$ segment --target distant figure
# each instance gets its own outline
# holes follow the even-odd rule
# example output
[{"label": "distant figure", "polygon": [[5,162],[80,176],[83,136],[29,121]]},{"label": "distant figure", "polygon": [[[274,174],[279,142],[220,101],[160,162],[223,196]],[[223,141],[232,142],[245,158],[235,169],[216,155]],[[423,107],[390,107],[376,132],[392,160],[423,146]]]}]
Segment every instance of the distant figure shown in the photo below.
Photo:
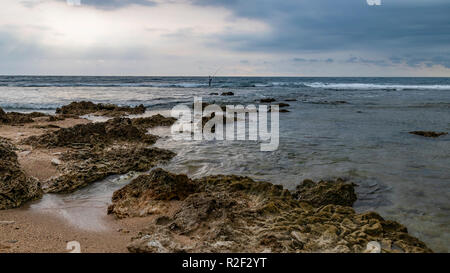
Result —
[{"label": "distant figure", "polygon": [[209,77],[209,87],[211,87],[213,78],[210,76]]}]

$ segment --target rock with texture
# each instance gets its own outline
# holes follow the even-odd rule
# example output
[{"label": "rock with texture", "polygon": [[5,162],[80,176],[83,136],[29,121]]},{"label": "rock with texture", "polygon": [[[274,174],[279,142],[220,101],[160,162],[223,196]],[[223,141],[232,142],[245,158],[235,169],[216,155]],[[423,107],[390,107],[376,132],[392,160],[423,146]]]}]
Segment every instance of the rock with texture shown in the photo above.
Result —
[{"label": "rock with texture", "polygon": [[17,157],[14,146],[7,140],[0,137],[0,210],[5,209],[17,208],[29,201],[41,198],[43,193],[39,182],[35,179],[31,177],[27,177],[21,169],[17,160]]},{"label": "rock with texture", "polygon": [[[380,242],[383,252],[431,252],[424,243],[408,234],[405,227],[393,221],[385,220],[379,215],[373,212],[358,214],[349,206],[330,204],[319,206],[313,201],[314,205],[304,200],[299,200],[292,193],[280,186],[265,182],[256,182],[249,178],[231,175],[226,176],[220,175],[191,180],[183,175],[174,175],[158,168],[148,175],[142,175],[114,194],[113,203],[107,211],[121,217],[154,215],[153,219],[144,230],[134,237],[128,248],[130,252],[149,252],[153,253],[170,252],[365,252],[368,242],[375,241]],[[342,190],[335,186],[339,193],[335,196],[344,196],[346,200],[338,203],[348,203],[347,194],[341,195]],[[308,185],[308,192],[312,195],[315,190]],[[329,199],[336,203],[336,197]],[[310,200],[319,200],[319,198],[310,198]]]}]

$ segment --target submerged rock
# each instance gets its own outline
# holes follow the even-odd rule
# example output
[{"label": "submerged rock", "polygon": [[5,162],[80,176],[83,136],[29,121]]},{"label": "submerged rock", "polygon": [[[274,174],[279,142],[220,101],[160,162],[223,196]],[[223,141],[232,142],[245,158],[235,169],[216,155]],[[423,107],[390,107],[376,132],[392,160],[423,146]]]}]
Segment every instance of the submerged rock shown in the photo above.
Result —
[{"label": "submerged rock", "polygon": [[96,123],[80,124],[70,128],[64,128],[38,136],[32,136],[26,139],[21,143],[38,147],[64,147],[76,145],[87,145],[91,146],[108,144],[117,141],[130,141],[141,142],[149,144],[155,143],[158,138],[157,136],[146,134],[146,130],[134,126],[132,120],[127,118],[116,118],[108,121]]},{"label": "submerged rock", "polygon": [[419,136],[435,138],[449,134],[446,132],[442,132],[424,131],[413,131],[408,133],[411,133],[409,134],[419,135]]},{"label": "submerged rock", "polygon": [[234,96],[234,93],[232,92],[224,92],[220,95],[223,96]]},{"label": "submerged rock", "polygon": [[274,102],[277,100],[273,98],[263,98],[265,99],[260,99],[260,102],[263,103],[269,103]]},{"label": "submerged rock", "polygon": [[[183,175],[175,175],[158,168],[147,175],[140,176],[113,195],[113,203],[107,211],[120,217],[156,215],[154,219],[138,236],[134,237],[128,248],[130,252],[310,252],[364,252],[369,242],[376,241],[381,243],[383,252],[431,252],[424,243],[407,234],[406,228],[396,222],[384,220],[381,216],[375,213],[356,214],[350,206],[330,204],[317,207],[320,203],[331,203],[327,200],[317,203],[316,198],[299,201],[296,196],[280,186],[265,182],[256,182],[247,177],[218,175],[192,180]],[[334,203],[350,203],[347,194],[343,194],[345,201],[336,202],[338,197],[329,199]],[[312,196],[315,185],[303,185]],[[352,192],[347,189],[338,192]]]},{"label": "submerged rock", "polygon": [[26,176],[20,167],[17,158],[13,145],[5,139],[0,137],[0,210],[7,209],[16,208],[29,201],[41,198],[43,193],[40,184],[36,179]]},{"label": "submerged rock", "polygon": [[294,193],[294,197],[300,201],[309,202],[313,207],[318,207],[332,204],[333,205],[350,206],[350,208],[357,199],[357,197],[354,188],[355,184],[346,182],[340,179],[334,181],[321,181],[317,183],[310,180],[304,180],[301,184],[297,186],[296,190]]},{"label": "submerged rock", "polygon": [[104,116],[117,117],[125,115],[134,115],[141,114],[145,113],[146,109],[144,105],[140,105],[135,107],[130,107],[128,106],[122,107],[112,104],[96,104],[92,102],[88,101],[81,101],[79,102],[73,102],[68,105],[62,106],[61,108],[57,108],[56,113],[59,114],[68,114],[82,116],[80,115],[93,114]]}]

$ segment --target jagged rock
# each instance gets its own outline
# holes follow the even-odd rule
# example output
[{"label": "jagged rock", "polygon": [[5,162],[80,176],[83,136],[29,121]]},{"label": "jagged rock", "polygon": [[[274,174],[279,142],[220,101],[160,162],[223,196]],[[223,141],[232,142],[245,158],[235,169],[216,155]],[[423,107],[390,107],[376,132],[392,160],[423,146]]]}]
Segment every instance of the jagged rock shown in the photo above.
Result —
[{"label": "jagged rock", "polygon": [[112,175],[123,174],[133,171],[146,171],[154,167],[159,163],[165,162],[176,156],[173,152],[166,150],[155,148],[150,148],[138,145],[130,145],[122,144],[104,149],[98,148],[83,150],[68,151],[61,156],[62,161],[60,168],[62,175],[50,179],[46,184],[45,191],[51,193],[69,193]]},{"label": "jagged rock", "polygon": [[149,117],[132,119],[132,124],[137,127],[146,128],[144,129],[160,126],[169,126],[173,125],[176,121],[176,119],[171,117],[165,117],[159,114]]},{"label": "jagged rock", "polygon": [[132,125],[132,120],[127,118],[115,118],[105,122],[82,124],[80,124],[70,128],[64,128],[38,136],[31,136],[21,143],[38,147],[66,147],[74,144],[95,145],[102,145],[114,142],[115,141],[130,141],[141,142],[151,144],[155,143],[158,138],[157,136],[146,134],[146,131],[137,127]]},{"label": "jagged rock", "polygon": [[75,115],[79,116],[89,114],[94,114],[102,116],[118,117],[129,114],[132,115],[142,114],[145,113],[146,109],[144,105],[140,105],[133,108],[128,106],[122,107],[112,104],[96,104],[92,102],[88,101],[81,101],[79,102],[73,102],[68,105],[62,106],[61,108],[57,108],[56,113],[59,114],[68,114]]},{"label": "jagged rock", "polygon": [[[156,207],[152,207],[144,202],[152,199],[157,200],[169,201],[174,200],[184,200],[186,197],[195,192],[196,186],[186,175],[176,175],[166,172],[161,169],[156,169],[149,175],[142,175],[135,179],[128,185],[114,193],[112,198],[113,204],[108,207],[108,214],[114,213],[117,217],[121,218],[151,214],[156,210]],[[132,198],[127,197],[132,196]]]},{"label": "jagged rock", "polygon": [[41,198],[43,193],[40,184],[35,178],[27,177],[21,169],[17,160],[17,156],[14,151],[14,147],[10,142],[5,139],[0,137],[0,210],[5,209],[9,209],[18,207],[29,201]]},{"label": "jagged rock", "polygon": [[340,179],[335,180],[337,181],[321,181],[317,183],[310,180],[304,180],[301,184],[297,186],[294,196],[298,200],[310,203],[312,206],[317,207],[333,204],[333,205],[350,206],[350,208],[357,199],[357,197],[354,188],[355,184],[346,182]]},{"label": "jagged rock", "polygon": [[383,252],[431,252],[424,243],[407,234],[406,228],[396,222],[384,220],[381,216],[375,213],[356,214],[350,206],[330,205],[315,207],[307,202],[297,200],[295,196],[281,186],[265,182],[256,182],[247,177],[218,175],[192,180],[183,175],[174,175],[158,169],[147,175],[140,176],[128,186],[115,193],[109,211],[120,217],[156,214],[154,220],[134,238],[128,247],[129,252],[365,252],[368,242],[375,241],[381,242]]},{"label": "jagged rock", "polygon": [[441,132],[425,131],[413,131],[408,133],[421,136],[426,137],[436,138],[440,136],[446,135],[449,133],[445,132]]},{"label": "jagged rock", "polygon": [[8,122],[9,120],[7,116],[7,115],[1,107],[0,109],[0,124],[4,124]]},{"label": "jagged rock", "polygon": [[34,122],[33,118],[41,117],[44,116],[48,116],[45,114],[37,112],[27,113],[21,113],[13,112],[5,113],[3,109],[0,108],[0,124],[12,125],[16,125]]},{"label": "jagged rock", "polygon": [[223,96],[234,96],[234,93],[232,92],[224,92],[220,95]]}]

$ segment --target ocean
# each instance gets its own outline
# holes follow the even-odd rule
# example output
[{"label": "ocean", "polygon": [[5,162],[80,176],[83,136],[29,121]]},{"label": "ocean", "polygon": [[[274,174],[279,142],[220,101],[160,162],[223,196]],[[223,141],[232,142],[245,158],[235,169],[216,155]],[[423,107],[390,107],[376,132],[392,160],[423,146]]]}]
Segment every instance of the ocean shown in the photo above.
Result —
[{"label": "ocean", "polygon": [[[450,135],[434,139],[412,135],[407,132],[418,130],[450,132],[450,78],[291,78],[263,77],[215,77],[210,88],[207,77],[96,77],[0,76],[0,107],[6,111],[55,113],[56,108],[74,101],[87,100],[99,103],[110,103],[133,106],[144,104],[148,109],[147,115],[158,113],[169,114],[173,106],[180,104],[192,105],[194,97],[202,97],[203,101],[221,104],[254,104],[262,98],[274,98],[279,102],[289,103],[288,113],[280,113],[280,148],[273,152],[261,152],[258,143],[247,141],[173,141],[167,136],[171,130],[160,128],[152,132],[163,136],[155,146],[173,150],[178,155],[164,169],[197,177],[213,174],[231,174],[246,175],[258,180],[269,181],[292,189],[304,179],[333,179],[339,177],[348,179],[357,184],[358,202],[354,205],[357,211],[375,210],[388,219],[396,220],[408,227],[410,233],[424,241],[435,251],[450,252]],[[122,178],[95,184],[72,195],[60,197],[50,196],[32,206],[37,209],[47,206],[64,206],[64,202],[77,202],[82,206],[92,202],[109,202],[113,190],[130,180]],[[229,91],[233,92],[234,96],[210,95]]]}]

